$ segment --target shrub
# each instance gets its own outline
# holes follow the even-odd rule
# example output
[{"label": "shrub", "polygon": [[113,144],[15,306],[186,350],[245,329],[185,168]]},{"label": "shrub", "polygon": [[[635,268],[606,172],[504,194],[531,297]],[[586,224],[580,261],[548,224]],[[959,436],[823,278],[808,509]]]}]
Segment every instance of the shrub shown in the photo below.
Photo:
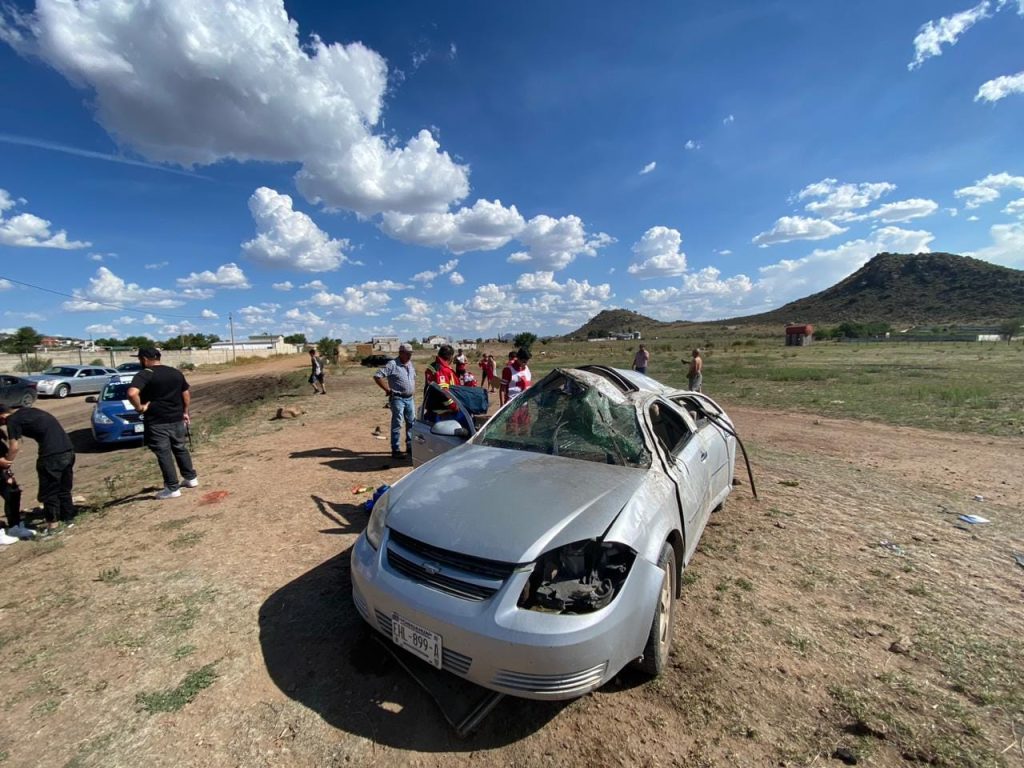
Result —
[{"label": "shrub", "polygon": [[34,371],[42,371],[52,366],[52,358],[43,358],[36,356],[30,356],[25,358],[16,366],[16,370],[20,372],[32,373]]},{"label": "shrub", "polygon": [[183,361],[178,364],[178,369],[181,370],[191,371],[195,370],[195,363],[187,361]]},{"label": "shrub", "polygon": [[105,362],[100,358],[94,358],[91,362],[90,360],[90,365],[95,366],[99,366],[101,367],[105,365]]}]

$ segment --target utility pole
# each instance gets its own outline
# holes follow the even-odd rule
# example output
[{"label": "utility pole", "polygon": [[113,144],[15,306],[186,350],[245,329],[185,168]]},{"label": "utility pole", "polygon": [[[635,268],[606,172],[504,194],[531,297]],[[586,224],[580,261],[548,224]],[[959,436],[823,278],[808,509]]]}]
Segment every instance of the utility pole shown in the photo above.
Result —
[{"label": "utility pole", "polygon": [[235,341],[233,327],[233,318],[232,313],[229,312],[229,316],[230,336],[231,340],[232,360],[233,364],[235,361]]}]

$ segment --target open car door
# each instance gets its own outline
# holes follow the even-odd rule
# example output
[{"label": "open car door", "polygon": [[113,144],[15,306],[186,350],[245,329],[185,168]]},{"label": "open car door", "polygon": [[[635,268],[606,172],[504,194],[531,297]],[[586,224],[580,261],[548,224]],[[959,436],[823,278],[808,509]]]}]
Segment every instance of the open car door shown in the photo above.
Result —
[{"label": "open car door", "polygon": [[452,387],[445,390],[433,383],[426,387],[418,416],[413,425],[412,456],[414,466],[418,466],[463,443],[475,434],[477,428],[473,416],[486,414],[489,404],[486,390],[480,387]]}]

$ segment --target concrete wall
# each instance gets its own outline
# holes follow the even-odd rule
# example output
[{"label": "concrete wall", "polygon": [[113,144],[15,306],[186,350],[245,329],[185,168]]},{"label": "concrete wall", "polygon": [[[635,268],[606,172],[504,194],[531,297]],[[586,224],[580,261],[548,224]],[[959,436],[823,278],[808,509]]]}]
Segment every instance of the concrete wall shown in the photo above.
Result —
[{"label": "concrete wall", "polygon": [[[135,355],[131,350],[122,352],[78,350],[59,350],[39,353],[38,357],[52,359],[54,365],[61,364],[89,364],[95,359],[102,359],[105,366],[114,367],[124,362],[137,361]],[[176,367],[182,362],[190,362],[198,366],[201,365],[232,362],[232,350],[226,349],[162,351],[161,363]],[[16,367],[22,361],[18,355],[0,353],[0,372],[17,374]],[[236,348],[235,357],[269,357],[279,353],[273,349],[258,349],[244,350]]]}]

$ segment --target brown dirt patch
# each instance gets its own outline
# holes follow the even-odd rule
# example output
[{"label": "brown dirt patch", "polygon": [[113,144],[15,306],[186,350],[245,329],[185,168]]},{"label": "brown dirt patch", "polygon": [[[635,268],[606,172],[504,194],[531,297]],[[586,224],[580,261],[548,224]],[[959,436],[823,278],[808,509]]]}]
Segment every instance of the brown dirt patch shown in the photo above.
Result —
[{"label": "brown dirt patch", "polygon": [[[367,642],[349,595],[348,552],[367,519],[352,488],[390,483],[410,469],[390,461],[388,441],[373,437],[376,426],[387,434],[388,415],[367,369],[351,368],[328,379],[329,396],[258,397],[274,378],[302,365],[297,361],[274,361],[227,374],[194,377],[197,425],[245,401],[256,403],[255,416],[196,447],[201,488],[162,503],[145,496],[159,481],[153,456],[139,448],[80,456],[79,486],[93,499],[106,499],[114,476],[113,503],[52,542],[15,544],[0,554],[0,691],[5,725],[0,738],[4,766],[539,765],[705,766],[829,764],[835,747],[847,745],[871,765],[901,765],[910,760],[953,766],[1022,764],[1011,739],[1024,735],[1023,571],[1010,556],[1024,547],[1019,470],[1024,443],[738,408],[730,409],[752,454],[761,500],[754,501],[745,478],[723,513],[716,514],[686,575],[671,672],[652,683],[625,672],[614,684],[573,703],[545,704],[507,699],[473,738],[457,741],[422,691]],[[964,531],[954,526],[959,512],[983,513],[993,524]],[[308,412],[296,419],[272,420],[278,407],[300,403]],[[27,498],[35,491],[30,462],[23,462]],[[51,404],[77,417],[81,402]],[[227,494],[212,507],[199,503],[209,493]],[[172,711],[149,713],[153,701],[170,704]]]}]

